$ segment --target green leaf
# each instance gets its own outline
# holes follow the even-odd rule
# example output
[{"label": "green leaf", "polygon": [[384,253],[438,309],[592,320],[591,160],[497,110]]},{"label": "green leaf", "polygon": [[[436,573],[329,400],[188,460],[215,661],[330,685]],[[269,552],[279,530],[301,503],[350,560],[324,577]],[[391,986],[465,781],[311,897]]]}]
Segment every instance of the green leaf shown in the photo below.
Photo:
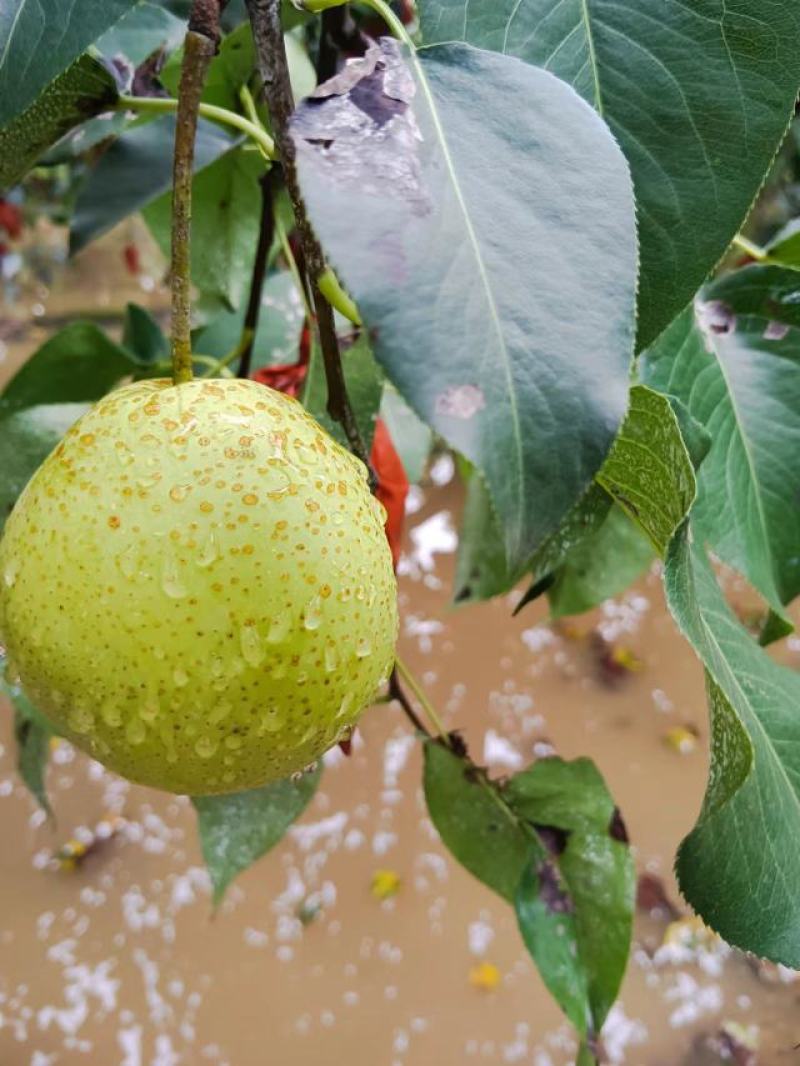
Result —
[{"label": "green leaf", "polygon": [[465,758],[433,741],[425,744],[424,789],[430,816],[446,847],[467,870],[515,906],[523,937],[548,987],[581,1034],[598,1032],[615,998],[623,975],[630,943],[634,898],[634,869],[622,822],[597,768],[586,758],[569,763],[557,758],[540,760],[502,785],[491,781]]},{"label": "green leaf", "polygon": [[[241,111],[240,89],[252,79],[256,69],[255,50],[250,22],[245,22],[222,39],[218,54],[211,63],[203,90],[202,101],[234,111]],[[290,79],[295,99],[299,100],[313,91],[316,84],[316,74],[303,44],[292,34],[287,33],[284,38],[289,66]],[[177,97],[183,53],[182,49],[170,56],[159,76],[160,80],[170,94]]]},{"label": "green leaf", "polygon": [[796,274],[775,268],[753,266],[733,274],[702,290],[695,309],[688,309],[644,356],[642,378],[655,388],[679,397],[712,437],[712,445],[698,473],[698,497],[693,514],[694,530],[725,562],[741,571],[777,612],[800,592],[800,466],[795,462],[800,441],[800,309],[792,301],[800,288]]},{"label": "green leaf", "polygon": [[[268,275],[262,291],[262,305],[254,345],[252,369],[256,370],[266,365],[296,362],[300,332],[304,319],[304,308],[297,294],[295,283],[289,270],[281,270]],[[221,358],[236,347],[241,337],[245,312],[243,304],[237,311],[223,310],[215,314],[206,325],[194,332],[193,347],[196,352]]]},{"label": "green leaf", "polygon": [[321,765],[312,772],[306,773],[297,781],[286,779],[260,788],[226,796],[194,797],[193,801],[198,817],[198,827],[203,856],[212,881],[214,906],[220,903],[228,886],[234,878],[260,858],[280,841],[289,827],[304,811],[316,791],[321,774]]},{"label": "green leaf", "polygon": [[132,355],[113,342],[95,324],[77,321],[71,324],[48,339],[27,361],[10,381],[0,395],[0,419],[20,409],[47,404],[72,404],[98,400],[123,378],[137,369],[138,364]]},{"label": "green leaf", "polygon": [[135,69],[157,50],[163,47],[169,53],[181,44],[186,30],[185,23],[160,4],[141,0],[97,41],[95,46],[105,56],[112,60],[124,62]]},{"label": "green leaf", "polygon": [[146,365],[170,360],[170,344],[157,321],[148,310],[134,303],[128,303],[126,307],[122,338],[122,345],[131,352],[137,361]]},{"label": "green leaf", "polygon": [[0,129],[30,108],[46,87],[72,64],[87,48],[136,4],[137,0],[84,0],[66,6],[62,0],[5,0],[0,6]]},{"label": "green leaf", "polygon": [[[195,175],[193,183],[193,205],[191,259],[192,280],[204,298],[218,298],[233,309],[246,300],[256,247],[261,211],[261,192],[259,180],[265,165],[259,155],[238,149],[225,154]],[[142,215],[165,255],[170,255],[172,210],[171,194],[167,193],[145,207]]]},{"label": "green leaf", "polygon": [[45,777],[49,759],[51,732],[42,722],[40,716],[31,716],[26,709],[27,700],[21,695],[14,698],[14,733],[17,746],[17,770],[26,786],[38,803],[49,816],[53,814],[47,795]]},{"label": "green leaf", "polygon": [[726,249],[756,197],[792,116],[800,80],[800,12],[795,0],[697,0],[689,5],[682,0],[494,0],[490,3],[465,4],[463,0],[418,0],[425,43],[459,40],[514,55],[552,71],[574,87],[603,115],[628,158],[635,186],[642,259],[639,305],[639,343],[646,347],[683,308]]},{"label": "green leaf", "polygon": [[118,98],[117,84],[108,68],[92,56],[83,55],[48,87],[29,108],[0,130],[0,190],[13,186],[48,149],[79,124],[114,107]]},{"label": "green leaf", "polygon": [[[537,838],[523,828],[495,797],[494,787],[472,769],[469,763],[439,743],[429,742],[424,745],[424,788],[427,807],[432,821],[448,850],[474,876],[509,902],[514,902],[517,887],[532,849],[537,847]],[[538,844],[542,858],[546,855],[545,846]]]},{"label": "green leaf", "polygon": [[795,671],[775,664],[744,630],[727,605],[695,531],[694,543],[686,528],[674,540],[664,573],[668,604],[680,628],[706,667],[711,719],[711,763],[707,791],[698,822],[678,851],[677,870],[682,892],[704,921],[734,945],[794,968],[800,967],[800,897],[795,889],[800,879],[800,855],[796,846],[800,831],[800,769],[797,708],[800,704],[800,678]]},{"label": "green leaf", "polygon": [[631,189],[624,159],[598,116],[558,79],[516,60],[460,45],[426,49],[407,66],[396,44],[385,39],[298,109],[292,124],[301,181],[313,222],[331,260],[371,330],[376,358],[413,410],[484,473],[500,520],[510,567],[521,565],[557,526],[599,469],[625,413],[632,341],[637,255]]},{"label": "green leaf", "polygon": [[766,246],[770,261],[791,269],[800,270],[800,219],[794,219],[779,231]]},{"label": "green leaf", "polygon": [[387,382],[384,388],[380,414],[387,426],[395,448],[401,459],[409,484],[417,484],[425,473],[433,442],[431,430],[417,416],[405,402],[392,385]]},{"label": "green leaf", "polygon": [[617,995],[626,967],[632,930],[635,890],[635,872],[624,825],[600,773],[590,760],[583,758],[569,762],[556,758],[546,758],[512,778],[505,795],[517,814],[529,822],[556,830],[556,863],[570,895],[574,914],[574,932],[581,965],[586,975],[589,1000],[595,1031],[599,1031]]},{"label": "green leaf", "polygon": [[[166,115],[131,129],[120,136],[108,149],[93,168],[78,194],[70,232],[70,252],[74,254],[128,216],[140,210],[171,188],[175,119],[174,115]],[[234,141],[215,124],[199,120],[195,145],[194,169],[197,174],[231,149]]]},{"label": "green leaf", "polygon": [[573,903],[556,865],[550,858],[532,858],[526,866],[518,886],[515,901],[516,916],[523,940],[547,987],[581,1037],[585,1037],[590,1028],[587,979],[580,955]]},{"label": "green leaf", "polygon": [[597,531],[587,536],[569,552],[563,564],[556,573],[555,581],[548,591],[551,614],[555,618],[582,613],[621,593],[648,568],[654,557],[652,544],[637,525],[632,522],[619,506],[614,505]]},{"label": "green leaf", "polygon": [[18,497],[32,475],[74,422],[88,410],[89,405],[81,403],[50,403],[39,406],[31,406],[15,412],[0,419],[0,532]]},{"label": "green leaf", "polygon": [[[368,338],[364,333],[350,347],[342,350],[342,360],[347,391],[356,421],[368,454],[371,448],[383,387],[383,376],[373,357]],[[318,345],[314,343],[303,395],[303,404],[306,408],[334,438],[347,448],[347,441],[343,429],[327,412],[327,387],[323,360]]]},{"label": "green leaf", "polygon": [[645,386],[637,385],[631,389],[628,414],[607,458],[596,479],[648,536],[658,554],[663,558],[673,535],[688,513],[696,497],[696,484],[692,460],[684,443],[679,424],[668,399]]}]

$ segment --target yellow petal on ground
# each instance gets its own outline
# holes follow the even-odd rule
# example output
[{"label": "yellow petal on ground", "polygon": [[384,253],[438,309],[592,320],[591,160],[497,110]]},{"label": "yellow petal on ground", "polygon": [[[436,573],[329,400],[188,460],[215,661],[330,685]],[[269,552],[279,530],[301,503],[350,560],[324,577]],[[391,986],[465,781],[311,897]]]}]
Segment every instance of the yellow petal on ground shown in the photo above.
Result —
[{"label": "yellow petal on ground", "polygon": [[484,961],[470,969],[469,974],[469,983],[474,987],[486,991],[491,991],[497,988],[501,980],[501,975],[499,970],[494,964]]},{"label": "yellow petal on ground", "polygon": [[683,755],[690,754],[696,749],[698,741],[697,733],[691,728],[683,726],[678,726],[667,731],[664,735],[664,742],[675,751]]},{"label": "yellow petal on ground", "polygon": [[611,661],[620,668],[628,672],[639,672],[644,668],[644,664],[631,649],[625,646],[614,646],[611,651],[610,656]]},{"label": "yellow petal on ground", "polygon": [[374,872],[371,884],[371,891],[374,897],[381,900],[393,897],[398,891],[401,884],[401,880],[398,874],[394,871],[386,869],[379,869]]}]

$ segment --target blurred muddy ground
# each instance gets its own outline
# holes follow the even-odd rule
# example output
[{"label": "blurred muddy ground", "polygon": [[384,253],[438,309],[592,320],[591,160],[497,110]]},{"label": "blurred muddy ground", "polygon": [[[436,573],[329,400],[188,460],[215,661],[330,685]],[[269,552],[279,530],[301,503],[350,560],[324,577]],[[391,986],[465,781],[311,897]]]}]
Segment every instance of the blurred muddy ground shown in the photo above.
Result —
[{"label": "blurred muddy ground", "polygon": [[[572,1061],[573,1041],[522,947],[510,909],[448,859],[420,801],[420,749],[398,709],[390,704],[367,712],[350,757],[331,755],[320,791],[302,821],[273,853],[239,879],[213,919],[189,802],[125,784],[63,743],[55,748],[48,782],[58,825],[49,827],[15,776],[9,716],[3,713],[0,785],[0,1062],[4,1066],[203,1066],[310,1066],[329,1062],[376,1066],[459,1066],[475,1062],[562,1066]],[[593,755],[623,811],[644,881],[630,971],[605,1033],[607,1061],[642,1066],[800,1062],[800,985],[788,971],[754,965],[687,920],[671,876],[672,855],[699,809],[706,773],[706,717],[701,671],[666,613],[656,573],[604,609],[554,630],[537,603],[512,620],[509,601],[455,611],[448,606],[460,496],[448,457],[439,458],[423,488],[412,493],[401,584],[402,652],[452,726],[462,729],[474,756],[502,775],[553,749],[566,757]],[[113,328],[127,299],[164,309],[157,260],[126,268],[124,245],[142,240],[136,228],[115,235],[62,268],[60,235],[43,229],[40,266],[14,282],[0,311],[0,378],[5,378],[50,332],[77,312],[99,315]],[[115,833],[72,872],[52,869],[53,849],[112,815],[121,816]],[[778,654],[800,668],[800,642],[787,642]],[[746,610],[746,593],[732,584],[731,595]]]}]

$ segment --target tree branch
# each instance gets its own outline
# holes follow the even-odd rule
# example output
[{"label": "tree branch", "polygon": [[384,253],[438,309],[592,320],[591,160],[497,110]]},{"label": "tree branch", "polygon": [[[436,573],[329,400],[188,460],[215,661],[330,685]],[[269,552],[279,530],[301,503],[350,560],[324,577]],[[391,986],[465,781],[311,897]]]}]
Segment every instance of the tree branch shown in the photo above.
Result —
[{"label": "tree branch", "polygon": [[241,348],[241,356],[238,369],[238,377],[245,378],[250,376],[253,349],[261,308],[263,286],[267,270],[267,263],[275,232],[274,209],[272,194],[272,171],[267,171],[260,180],[261,198],[261,214],[258,240],[252,272],[248,303],[243,324]]},{"label": "tree branch", "polygon": [[396,665],[390,674],[388,690],[390,698],[397,701],[400,705],[403,711],[416,730],[430,739],[432,737],[421,720],[414,710],[409,699],[402,686]]},{"label": "tree branch", "polygon": [[194,150],[200,100],[208,68],[216,52],[219,38],[219,15],[223,3],[218,0],[194,0],[185,41],[178,98],[173,166],[171,254],[172,355],[173,381],[176,385],[192,379],[191,326],[191,204]]},{"label": "tree branch", "polygon": [[312,293],[328,390],[328,412],[342,427],[351,449],[369,468],[369,459],[348,399],[332,308],[319,291],[318,280],[326,268],[323,252],[311,226],[303,201],[297,173],[295,149],[289,127],[294,106],[280,16],[280,0],[245,0],[252,25],[260,74],[281,159],[286,187],[292,204]]}]

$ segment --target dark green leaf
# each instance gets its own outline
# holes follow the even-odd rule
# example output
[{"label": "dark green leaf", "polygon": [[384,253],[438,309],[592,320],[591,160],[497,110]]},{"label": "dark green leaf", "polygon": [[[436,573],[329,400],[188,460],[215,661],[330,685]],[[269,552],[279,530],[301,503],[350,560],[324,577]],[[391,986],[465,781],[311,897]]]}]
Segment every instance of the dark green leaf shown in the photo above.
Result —
[{"label": "dark green leaf", "polygon": [[[300,332],[304,318],[304,308],[298,296],[294,280],[288,269],[272,273],[267,279],[262,290],[262,305],[254,345],[252,369],[278,363],[293,363],[297,360]],[[234,349],[241,338],[245,309],[243,305],[237,311],[221,310],[207,324],[195,332],[193,342],[195,352],[221,358]]]},{"label": "dark green leaf", "polygon": [[796,889],[800,876],[797,841],[800,836],[800,760],[798,756],[798,707],[800,703],[800,678],[795,671],[775,664],[738,623],[725,601],[698,538],[684,529],[674,540],[664,573],[669,606],[678,624],[706,667],[711,717],[711,763],[707,791],[698,822],[679,850],[677,869],[682,892],[701,917],[733,945],[795,968],[800,966],[800,897]]},{"label": "dark green leaf", "polygon": [[669,401],[679,425],[681,435],[696,472],[710,450],[712,441],[710,433],[706,429],[691,413],[688,407],[674,395],[666,395]]},{"label": "dark green leaf", "polygon": [[[523,937],[551,992],[582,1034],[599,1030],[615,998],[623,975],[630,942],[634,897],[634,869],[622,821],[599,773],[590,761],[583,759],[568,763],[556,758],[541,760],[501,785],[490,780],[466,759],[433,741],[425,745],[424,787],[429,814],[449,852],[477,878],[516,906]],[[563,951],[556,942],[561,936],[568,942]]]},{"label": "dark green leaf", "polygon": [[61,0],[5,0],[0,6],[0,128],[7,126],[9,121],[20,115],[33,104],[45,88],[123,15],[134,7],[138,0],[85,0],[67,5]]},{"label": "dark green leaf", "polygon": [[148,310],[136,304],[129,303],[126,307],[122,338],[122,345],[131,352],[139,363],[147,365],[158,362],[168,361],[170,357],[170,343],[158,323]]},{"label": "dark green leaf", "polygon": [[795,0],[693,0],[494,0],[490,3],[465,4],[463,0],[418,0],[425,43],[459,40],[514,55],[546,68],[570,83],[605,117],[629,160],[635,185],[642,256],[639,308],[639,345],[648,345],[687,303],[725,250],[751,206],[787,128],[800,84],[800,10]]},{"label": "dark green leaf", "polygon": [[[348,395],[361,436],[368,453],[371,448],[383,387],[383,376],[375,361],[366,335],[362,334],[350,347],[342,350],[342,359]],[[317,344],[313,348],[303,396],[303,403],[306,408],[335,439],[346,447],[347,441],[343,429],[327,412],[327,386],[323,361]]]},{"label": "dark green leaf", "polygon": [[[524,868],[538,840],[524,829],[496,798],[493,785],[474,772],[470,764],[440,744],[429,741],[424,747],[424,788],[428,812],[445,845],[459,863],[483,883],[512,903]],[[546,856],[544,845],[539,845],[541,858]]]},{"label": "dark green leaf", "polygon": [[77,321],[71,324],[47,340],[21,368],[0,394],[0,419],[13,412],[46,404],[72,404],[99,399],[124,377],[138,368],[133,356],[114,343],[95,324]]},{"label": "dark green leaf", "polygon": [[22,695],[14,698],[14,731],[17,748],[17,768],[21,778],[35,799],[48,815],[53,816],[46,790],[45,776],[49,758],[51,731],[41,723],[41,718],[32,716],[26,712],[25,706],[27,702]]},{"label": "dark green leaf", "polygon": [[32,475],[72,424],[88,410],[88,405],[80,403],[49,403],[41,406],[32,406],[15,412],[0,419],[0,532],[15,502]]},{"label": "dark green leaf", "polygon": [[628,414],[607,458],[597,477],[597,481],[644,531],[660,556],[664,556],[674,533],[689,512],[696,495],[696,483],[692,461],[683,440],[678,422],[668,398],[644,386],[638,385],[631,389]]},{"label": "dark green leaf", "polygon": [[[261,192],[259,180],[265,166],[258,153],[236,149],[224,155],[196,174],[193,183],[193,206],[191,260],[192,279],[202,296],[219,299],[233,309],[247,299],[261,213]],[[167,193],[145,207],[143,213],[145,220],[164,254],[168,256],[171,240],[171,195]]]},{"label": "dark green leaf", "polygon": [[116,83],[111,73],[101,62],[89,55],[83,55],[48,86],[30,107],[0,130],[0,191],[13,185],[29,170],[46,151],[72,129],[87,120],[113,108],[118,98]]},{"label": "dark green leaf", "polygon": [[198,827],[203,856],[212,881],[214,905],[219,905],[230,882],[278,843],[289,827],[303,812],[315,793],[321,774],[321,766],[312,772],[306,773],[297,781],[287,779],[260,788],[226,796],[195,797],[193,801],[198,817]]},{"label": "dark green leaf", "polygon": [[185,23],[160,4],[141,0],[95,43],[102,54],[112,60],[125,62],[133,68],[137,67],[154,52],[161,47],[170,52],[181,43],[186,29]]},{"label": "dark green leaf", "polygon": [[695,530],[725,562],[741,571],[777,612],[800,591],[800,467],[796,460],[800,439],[800,307],[792,302],[800,287],[796,273],[757,266],[739,271],[704,289],[695,309],[688,309],[645,355],[641,376],[655,388],[679,397],[713,438],[711,448],[698,472],[698,496],[692,518]]},{"label": "dark green leaf", "polygon": [[779,231],[766,247],[770,260],[783,266],[796,270],[800,270],[800,219],[794,219]]},{"label": "dark green leaf", "polygon": [[381,405],[381,417],[386,424],[394,445],[403,464],[407,479],[411,484],[415,484],[421,480],[426,469],[432,445],[432,434],[430,428],[423,423],[400,396],[391,384],[386,382]]},{"label": "dark green leaf", "polygon": [[512,572],[508,566],[500,532],[500,528],[484,478],[478,471],[471,469],[466,487],[466,495],[459,533],[458,552],[453,597],[456,603],[479,602],[507,592],[526,571],[526,567],[520,568],[520,572]]},{"label": "dark green leaf", "polygon": [[580,953],[573,902],[555,863],[549,858],[531,859],[526,866],[516,892],[515,905],[517,920],[523,940],[547,987],[579,1034],[584,1037],[590,1029],[587,980]]},{"label": "dark green leaf", "polygon": [[520,817],[539,826],[547,826],[557,831],[555,863],[568,890],[574,912],[574,933],[580,964],[585,976],[594,1029],[599,1031],[617,995],[626,967],[632,930],[635,889],[635,872],[624,825],[604,782],[593,763],[585,758],[567,762],[557,758],[546,758],[512,778],[507,789],[507,799]]},{"label": "dark green leaf", "polygon": [[[103,155],[80,190],[77,200],[70,233],[70,252],[76,253],[93,240],[170,189],[172,182],[172,159],[175,125],[174,115],[167,115],[130,130],[118,138]],[[230,149],[234,141],[217,126],[202,120],[198,124],[194,164],[196,173],[209,165]]]},{"label": "dark green leaf", "polygon": [[376,358],[416,412],[484,473],[499,517],[511,568],[524,563],[572,507],[602,463],[625,412],[637,261],[631,190],[624,159],[601,121],[569,88],[546,73],[512,59],[460,45],[425,49],[408,67],[393,42],[384,41],[298,110],[293,125],[301,179],[314,226],[370,328]]},{"label": "dark green leaf", "polygon": [[556,618],[584,612],[621,593],[647,569],[654,557],[654,550],[649,540],[616,504],[611,509],[600,527],[585,537],[570,551],[561,567],[556,571],[555,580],[548,592],[552,617]]}]

